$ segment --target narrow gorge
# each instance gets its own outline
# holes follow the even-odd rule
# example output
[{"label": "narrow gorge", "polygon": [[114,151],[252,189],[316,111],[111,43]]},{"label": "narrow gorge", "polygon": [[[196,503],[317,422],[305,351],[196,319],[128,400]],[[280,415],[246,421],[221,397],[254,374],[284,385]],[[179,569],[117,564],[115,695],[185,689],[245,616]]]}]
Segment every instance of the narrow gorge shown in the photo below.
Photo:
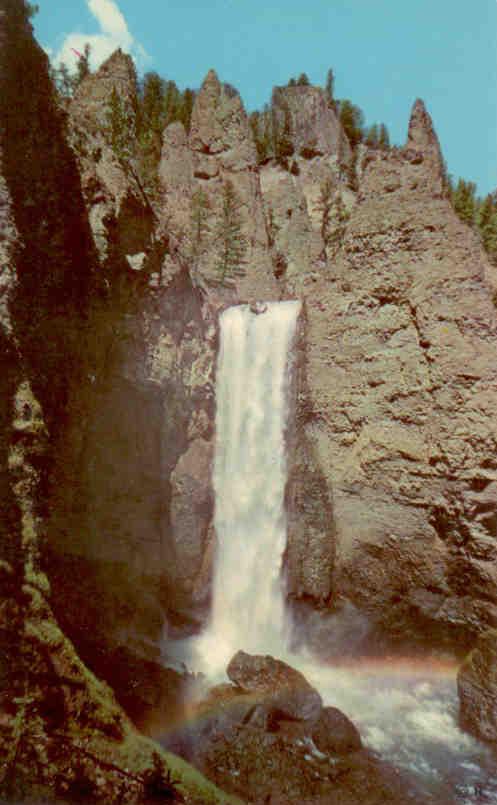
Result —
[{"label": "narrow gorge", "polygon": [[261,137],[235,89],[210,70],[194,98],[188,124],[174,119],[155,140],[139,137],[140,88],[133,59],[118,49],[65,98],[54,87],[46,54],[35,41],[25,0],[2,0],[0,7],[0,491],[0,802],[135,804],[156,802],[378,805],[473,805],[497,800],[497,514],[497,271],[477,231],[459,219],[450,201],[444,161],[431,117],[421,99],[414,102],[403,147],[350,142],[336,106],[322,88],[295,81],[272,91],[271,115],[285,135],[285,154],[261,150]]}]

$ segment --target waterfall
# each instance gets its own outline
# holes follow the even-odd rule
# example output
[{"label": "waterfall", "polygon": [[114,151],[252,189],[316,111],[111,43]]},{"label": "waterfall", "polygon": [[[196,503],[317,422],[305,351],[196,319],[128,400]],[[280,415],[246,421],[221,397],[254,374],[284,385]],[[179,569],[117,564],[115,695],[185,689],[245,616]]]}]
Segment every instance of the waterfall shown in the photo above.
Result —
[{"label": "waterfall", "polygon": [[205,633],[197,641],[196,651],[203,667],[209,672],[222,672],[233,654],[239,649],[254,653],[281,653],[284,645],[285,621],[284,601],[281,586],[281,560],[286,544],[286,521],[284,503],[286,476],[285,433],[288,409],[289,352],[295,331],[300,302],[267,303],[265,313],[255,314],[247,304],[229,308],[220,317],[221,342],[217,369],[216,402],[216,448],[214,469],[216,552],[211,622]]},{"label": "waterfall", "polygon": [[[444,666],[438,657],[420,662],[384,657],[382,661],[358,657],[345,665],[324,663],[305,646],[295,653],[288,649],[284,600],[281,585],[281,561],[286,542],[284,496],[287,473],[284,435],[288,422],[290,352],[300,306],[298,302],[269,303],[265,312],[257,316],[246,304],[227,309],[220,318],[221,335],[216,388],[216,447],[214,469],[216,552],[211,621],[205,632],[188,642],[183,655],[190,667],[206,675],[196,695],[205,695],[205,686],[225,679],[225,667],[239,648],[251,654],[268,654],[284,660],[297,669],[319,690],[325,703],[342,709],[357,725],[367,746],[382,753],[387,760],[412,771],[432,792],[445,791],[444,780],[452,779],[457,804],[469,805],[475,801],[471,792],[482,791],[486,802],[497,802],[497,766],[492,755],[459,729],[454,665]],[[321,613],[326,630],[344,630],[340,614]]]}]

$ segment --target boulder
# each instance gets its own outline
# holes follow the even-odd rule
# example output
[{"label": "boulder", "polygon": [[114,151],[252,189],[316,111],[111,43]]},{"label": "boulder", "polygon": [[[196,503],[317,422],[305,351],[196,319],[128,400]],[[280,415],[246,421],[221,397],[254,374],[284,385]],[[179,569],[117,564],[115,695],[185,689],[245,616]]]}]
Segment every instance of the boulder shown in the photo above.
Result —
[{"label": "boulder", "polygon": [[458,691],[460,702],[460,723],[463,728],[482,740],[497,744],[497,630],[489,630],[482,635],[460,668],[458,676]]},{"label": "boulder", "polygon": [[333,754],[342,755],[357,751],[362,748],[362,742],[359,733],[357,729],[348,717],[335,707],[325,707],[321,712],[317,721],[312,729],[312,738],[316,747],[322,752],[326,754]]},{"label": "boulder", "polygon": [[302,674],[285,663],[270,656],[252,655],[239,651],[231,660],[227,669],[228,676],[235,684],[245,692],[261,695],[269,702],[273,719],[277,718],[301,721],[310,721],[318,718],[322,708],[322,701],[320,695],[307,681]]}]

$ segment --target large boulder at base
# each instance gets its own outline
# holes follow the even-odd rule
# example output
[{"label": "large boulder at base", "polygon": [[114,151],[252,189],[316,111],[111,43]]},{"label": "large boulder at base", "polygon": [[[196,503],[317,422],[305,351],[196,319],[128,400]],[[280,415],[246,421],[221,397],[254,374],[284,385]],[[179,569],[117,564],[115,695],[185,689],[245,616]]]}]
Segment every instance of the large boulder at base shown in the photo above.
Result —
[{"label": "large boulder at base", "polygon": [[312,738],[315,745],[320,751],[326,754],[336,754],[341,755],[356,751],[362,748],[362,743],[360,735],[357,729],[347,716],[335,707],[324,707],[317,721],[312,730]]},{"label": "large boulder at base", "polygon": [[320,695],[307,681],[302,674],[285,663],[270,656],[252,655],[239,651],[232,659],[227,668],[228,676],[243,692],[261,694],[269,700],[273,713],[287,719],[303,721],[314,720],[319,716],[322,708],[322,701]]},{"label": "large boulder at base", "polygon": [[480,739],[497,744],[497,630],[489,630],[480,637],[475,646],[462,665],[458,675],[458,690],[460,702],[460,725]]},{"label": "large boulder at base", "polygon": [[[324,708],[315,721],[274,720],[270,699],[265,699],[268,690],[258,679],[257,683],[251,680],[251,692],[231,684],[223,684],[213,688],[199,705],[188,722],[162,736],[161,742],[168,750],[180,755],[223,788],[247,801],[275,805],[398,805],[415,805],[455,805],[450,791],[443,784],[436,794],[423,790],[411,776],[383,762],[372,751],[362,748],[358,732],[344,714],[334,708]],[[269,660],[276,663],[272,658],[249,658],[249,660]],[[298,673],[280,662],[289,672]]]}]

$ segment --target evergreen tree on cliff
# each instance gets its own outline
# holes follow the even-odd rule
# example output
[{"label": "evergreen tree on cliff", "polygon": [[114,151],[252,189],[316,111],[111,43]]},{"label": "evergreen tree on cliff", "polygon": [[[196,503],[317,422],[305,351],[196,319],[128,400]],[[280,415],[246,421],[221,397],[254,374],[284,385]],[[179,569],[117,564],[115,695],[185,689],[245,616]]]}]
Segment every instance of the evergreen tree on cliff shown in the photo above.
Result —
[{"label": "evergreen tree on cliff", "polygon": [[476,184],[460,178],[452,196],[452,202],[455,210],[460,219],[472,227],[475,224],[476,210]]},{"label": "evergreen tree on cliff", "polygon": [[362,141],[364,134],[364,115],[361,109],[355,105],[348,99],[344,99],[339,102],[339,115],[340,121],[348,138],[350,144],[353,149]]},{"label": "evergreen tree on cliff", "polygon": [[477,220],[479,231],[480,231],[484,247],[493,263],[497,265],[497,191],[492,194],[487,195],[480,207]]},{"label": "evergreen tree on cliff", "polygon": [[220,255],[217,266],[221,282],[238,274],[244,274],[243,263],[246,250],[246,240],[242,233],[242,223],[240,213],[240,202],[231,181],[227,180],[223,185],[221,214],[216,233],[216,238],[220,244]]}]

